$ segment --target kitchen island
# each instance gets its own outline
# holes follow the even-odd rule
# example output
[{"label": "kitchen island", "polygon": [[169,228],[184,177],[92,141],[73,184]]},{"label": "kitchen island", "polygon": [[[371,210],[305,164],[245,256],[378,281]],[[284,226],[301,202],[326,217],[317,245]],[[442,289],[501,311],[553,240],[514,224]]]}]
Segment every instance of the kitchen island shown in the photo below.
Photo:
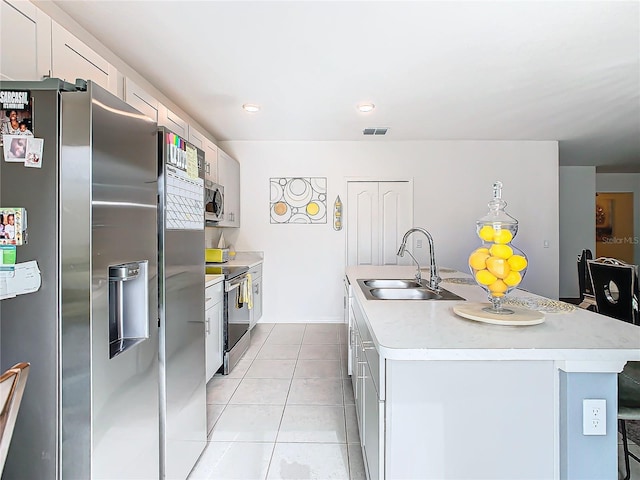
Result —
[{"label": "kitchen island", "polygon": [[[628,360],[640,360],[640,328],[578,308],[568,313],[545,313],[545,323],[531,326],[505,326],[480,323],[457,316],[452,309],[459,301],[368,300],[358,284],[357,279],[413,278],[415,267],[347,267],[347,275],[352,291],[350,311],[350,351],[352,355],[352,374],[360,434],[366,466],[371,478],[404,479],[617,479],[617,374]],[[583,399],[606,399],[606,435],[582,435]],[[480,287],[463,283],[468,274],[441,269],[442,287],[472,302],[486,302],[486,294]],[[536,297],[528,292],[515,290],[509,297]]]}]

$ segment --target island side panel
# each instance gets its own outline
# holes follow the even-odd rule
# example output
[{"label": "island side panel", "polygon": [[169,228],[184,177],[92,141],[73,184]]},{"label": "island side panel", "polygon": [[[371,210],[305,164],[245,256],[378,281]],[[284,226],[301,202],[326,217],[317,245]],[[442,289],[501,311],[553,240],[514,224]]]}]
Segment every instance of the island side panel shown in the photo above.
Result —
[{"label": "island side panel", "polygon": [[[617,413],[617,373],[570,373],[559,371],[560,415],[560,480],[594,480],[618,478]],[[606,436],[583,435],[583,399],[606,399]]]},{"label": "island side panel", "polygon": [[469,480],[481,477],[495,480],[554,479],[556,417],[554,411],[555,401],[555,377],[558,373],[551,361],[387,361],[386,444],[386,478],[397,480],[406,479]]}]

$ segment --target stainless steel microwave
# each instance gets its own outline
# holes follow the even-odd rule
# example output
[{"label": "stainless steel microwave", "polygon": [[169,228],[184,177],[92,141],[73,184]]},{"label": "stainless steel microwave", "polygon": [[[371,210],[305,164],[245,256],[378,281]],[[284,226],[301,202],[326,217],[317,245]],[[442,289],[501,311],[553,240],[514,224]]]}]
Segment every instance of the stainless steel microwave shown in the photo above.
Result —
[{"label": "stainless steel microwave", "polygon": [[205,183],[205,221],[212,222],[218,222],[224,219],[224,187],[207,180]]}]

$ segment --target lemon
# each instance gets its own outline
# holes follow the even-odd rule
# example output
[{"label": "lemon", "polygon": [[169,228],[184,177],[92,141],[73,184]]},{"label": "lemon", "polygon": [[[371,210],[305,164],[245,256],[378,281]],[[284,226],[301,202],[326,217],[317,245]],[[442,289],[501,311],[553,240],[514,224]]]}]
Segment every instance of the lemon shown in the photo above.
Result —
[{"label": "lemon", "polygon": [[496,296],[498,296],[494,294],[504,294],[508,289],[508,288],[507,284],[503,281],[499,279],[494,282],[488,285],[488,288],[490,292]]},{"label": "lemon", "polygon": [[488,249],[479,249],[473,252],[470,256],[468,260],[469,265],[472,269],[477,270],[482,270],[486,268],[485,262],[489,258]]},{"label": "lemon", "polygon": [[493,241],[494,235],[495,235],[495,231],[492,226],[488,225],[484,225],[478,232],[478,235],[481,239],[486,241],[489,242]]},{"label": "lemon", "polygon": [[495,244],[490,247],[490,255],[496,257],[503,258],[501,259],[506,259],[510,258],[513,254],[513,250],[510,246],[501,244]]},{"label": "lemon", "polygon": [[516,286],[521,282],[522,278],[522,277],[519,272],[513,270],[512,269],[507,276],[503,278],[504,283],[510,287]]},{"label": "lemon", "polygon": [[489,285],[494,283],[498,280],[497,279],[494,275],[484,268],[483,270],[478,271],[475,276],[476,281],[481,284],[484,285]]},{"label": "lemon", "polygon": [[512,255],[512,256],[508,258],[508,262],[511,269],[518,272],[521,271],[527,267],[527,260],[524,256],[520,255]]},{"label": "lemon", "polygon": [[507,277],[511,270],[507,261],[503,258],[498,257],[494,256],[491,256],[486,259],[486,267],[488,271],[498,278],[505,279],[503,278]]},{"label": "lemon", "polygon": [[513,238],[513,234],[508,230],[504,229],[500,229],[502,230],[497,231],[495,235],[493,240],[495,243],[502,244],[506,244],[510,242]]}]

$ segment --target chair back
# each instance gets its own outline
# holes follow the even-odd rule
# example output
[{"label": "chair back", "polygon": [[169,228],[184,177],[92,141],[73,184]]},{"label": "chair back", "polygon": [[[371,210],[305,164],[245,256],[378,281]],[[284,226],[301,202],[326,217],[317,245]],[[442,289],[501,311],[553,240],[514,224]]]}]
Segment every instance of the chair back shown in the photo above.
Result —
[{"label": "chair back", "polygon": [[4,467],[19,408],[23,394],[30,367],[30,363],[18,363],[9,369],[0,376],[0,474]]},{"label": "chair back", "polygon": [[587,260],[593,259],[592,251],[588,249],[584,249],[581,254],[578,258],[577,263],[578,273],[578,277],[580,296],[580,301],[582,302],[587,294],[593,298],[593,291],[591,279],[587,265]]},{"label": "chair back", "polygon": [[638,266],[627,264],[618,260],[607,258],[600,258],[596,260],[587,260],[588,269],[591,276],[592,286],[597,306],[598,312],[605,315],[634,324],[639,324],[638,299]]}]

